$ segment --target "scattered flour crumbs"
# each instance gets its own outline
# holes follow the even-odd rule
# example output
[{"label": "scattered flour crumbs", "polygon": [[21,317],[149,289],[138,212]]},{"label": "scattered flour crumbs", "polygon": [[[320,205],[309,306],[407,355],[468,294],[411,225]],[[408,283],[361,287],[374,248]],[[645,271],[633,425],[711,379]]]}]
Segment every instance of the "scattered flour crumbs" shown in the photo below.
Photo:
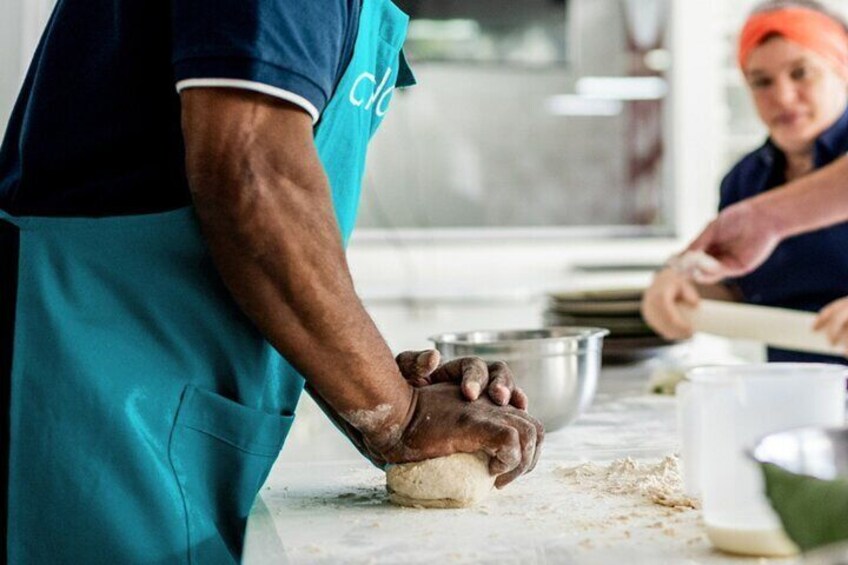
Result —
[{"label": "scattered flour crumbs", "polygon": [[602,494],[619,495],[631,495],[643,497],[654,504],[678,510],[699,509],[699,501],[683,492],[679,458],[672,454],[657,463],[640,463],[630,458],[620,459],[606,465],[589,462],[570,467],[562,466],[555,470],[555,475],[579,488],[591,490]]}]

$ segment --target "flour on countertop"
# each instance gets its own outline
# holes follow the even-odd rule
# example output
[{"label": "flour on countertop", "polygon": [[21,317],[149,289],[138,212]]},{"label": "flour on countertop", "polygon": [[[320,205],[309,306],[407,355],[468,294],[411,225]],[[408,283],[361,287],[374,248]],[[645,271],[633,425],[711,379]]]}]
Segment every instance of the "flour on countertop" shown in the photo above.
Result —
[{"label": "flour on countertop", "polygon": [[560,466],[555,471],[556,476],[578,488],[590,490],[601,494],[635,496],[639,496],[654,504],[679,510],[698,509],[700,505],[698,499],[686,495],[683,491],[679,459],[676,455],[671,455],[656,463],[641,463],[630,458],[620,459],[606,465],[589,462],[574,466]]}]

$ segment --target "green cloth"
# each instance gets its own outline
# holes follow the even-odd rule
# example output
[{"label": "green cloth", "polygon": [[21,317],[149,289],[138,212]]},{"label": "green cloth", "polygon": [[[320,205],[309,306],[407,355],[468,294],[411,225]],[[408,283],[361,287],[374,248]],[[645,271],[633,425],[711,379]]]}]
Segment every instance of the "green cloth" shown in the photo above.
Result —
[{"label": "green cloth", "polygon": [[762,467],[765,478],[767,496],[778,514],[789,537],[804,551],[840,541],[848,540],[848,479],[824,480],[805,475],[795,474],[771,463],[763,463]]}]

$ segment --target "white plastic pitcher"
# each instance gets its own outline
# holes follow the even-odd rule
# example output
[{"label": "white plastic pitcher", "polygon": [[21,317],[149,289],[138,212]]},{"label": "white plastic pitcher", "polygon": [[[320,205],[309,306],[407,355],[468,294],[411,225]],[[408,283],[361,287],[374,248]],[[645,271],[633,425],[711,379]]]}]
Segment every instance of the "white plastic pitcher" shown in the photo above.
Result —
[{"label": "white plastic pitcher", "polygon": [[687,493],[702,496],[704,520],[710,540],[717,548],[734,553],[763,556],[780,556],[795,553],[797,549],[784,533],[777,516],[769,505],[764,493],[764,484],[760,468],[746,453],[764,434],[807,425],[838,426],[845,422],[845,382],[848,368],[838,365],[816,364],[772,363],[766,364],[701,367],[687,371],[686,379],[678,388],[678,417],[681,434],[684,481]]}]

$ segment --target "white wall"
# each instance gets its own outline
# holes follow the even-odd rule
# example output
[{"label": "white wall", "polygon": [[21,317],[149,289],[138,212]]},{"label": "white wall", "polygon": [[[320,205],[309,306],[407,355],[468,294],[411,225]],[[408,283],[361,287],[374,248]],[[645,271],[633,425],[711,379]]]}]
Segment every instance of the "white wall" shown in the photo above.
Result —
[{"label": "white wall", "polygon": [[4,130],[31,58],[54,4],[54,0],[6,0],[0,3],[0,130]]},{"label": "white wall", "polygon": [[721,59],[724,49],[719,31],[724,23],[720,17],[720,2],[708,1],[674,0],[672,4],[672,67],[673,121],[674,126],[672,155],[675,165],[675,188],[678,196],[677,223],[680,239],[685,242],[696,234],[714,214],[718,201],[719,183],[723,173],[720,119],[723,107],[723,85],[720,79]]},{"label": "white wall", "polygon": [[21,23],[22,2],[18,0],[7,0],[0,3],[0,129],[4,129],[18,90],[21,73],[21,58],[20,54],[21,40]]}]

